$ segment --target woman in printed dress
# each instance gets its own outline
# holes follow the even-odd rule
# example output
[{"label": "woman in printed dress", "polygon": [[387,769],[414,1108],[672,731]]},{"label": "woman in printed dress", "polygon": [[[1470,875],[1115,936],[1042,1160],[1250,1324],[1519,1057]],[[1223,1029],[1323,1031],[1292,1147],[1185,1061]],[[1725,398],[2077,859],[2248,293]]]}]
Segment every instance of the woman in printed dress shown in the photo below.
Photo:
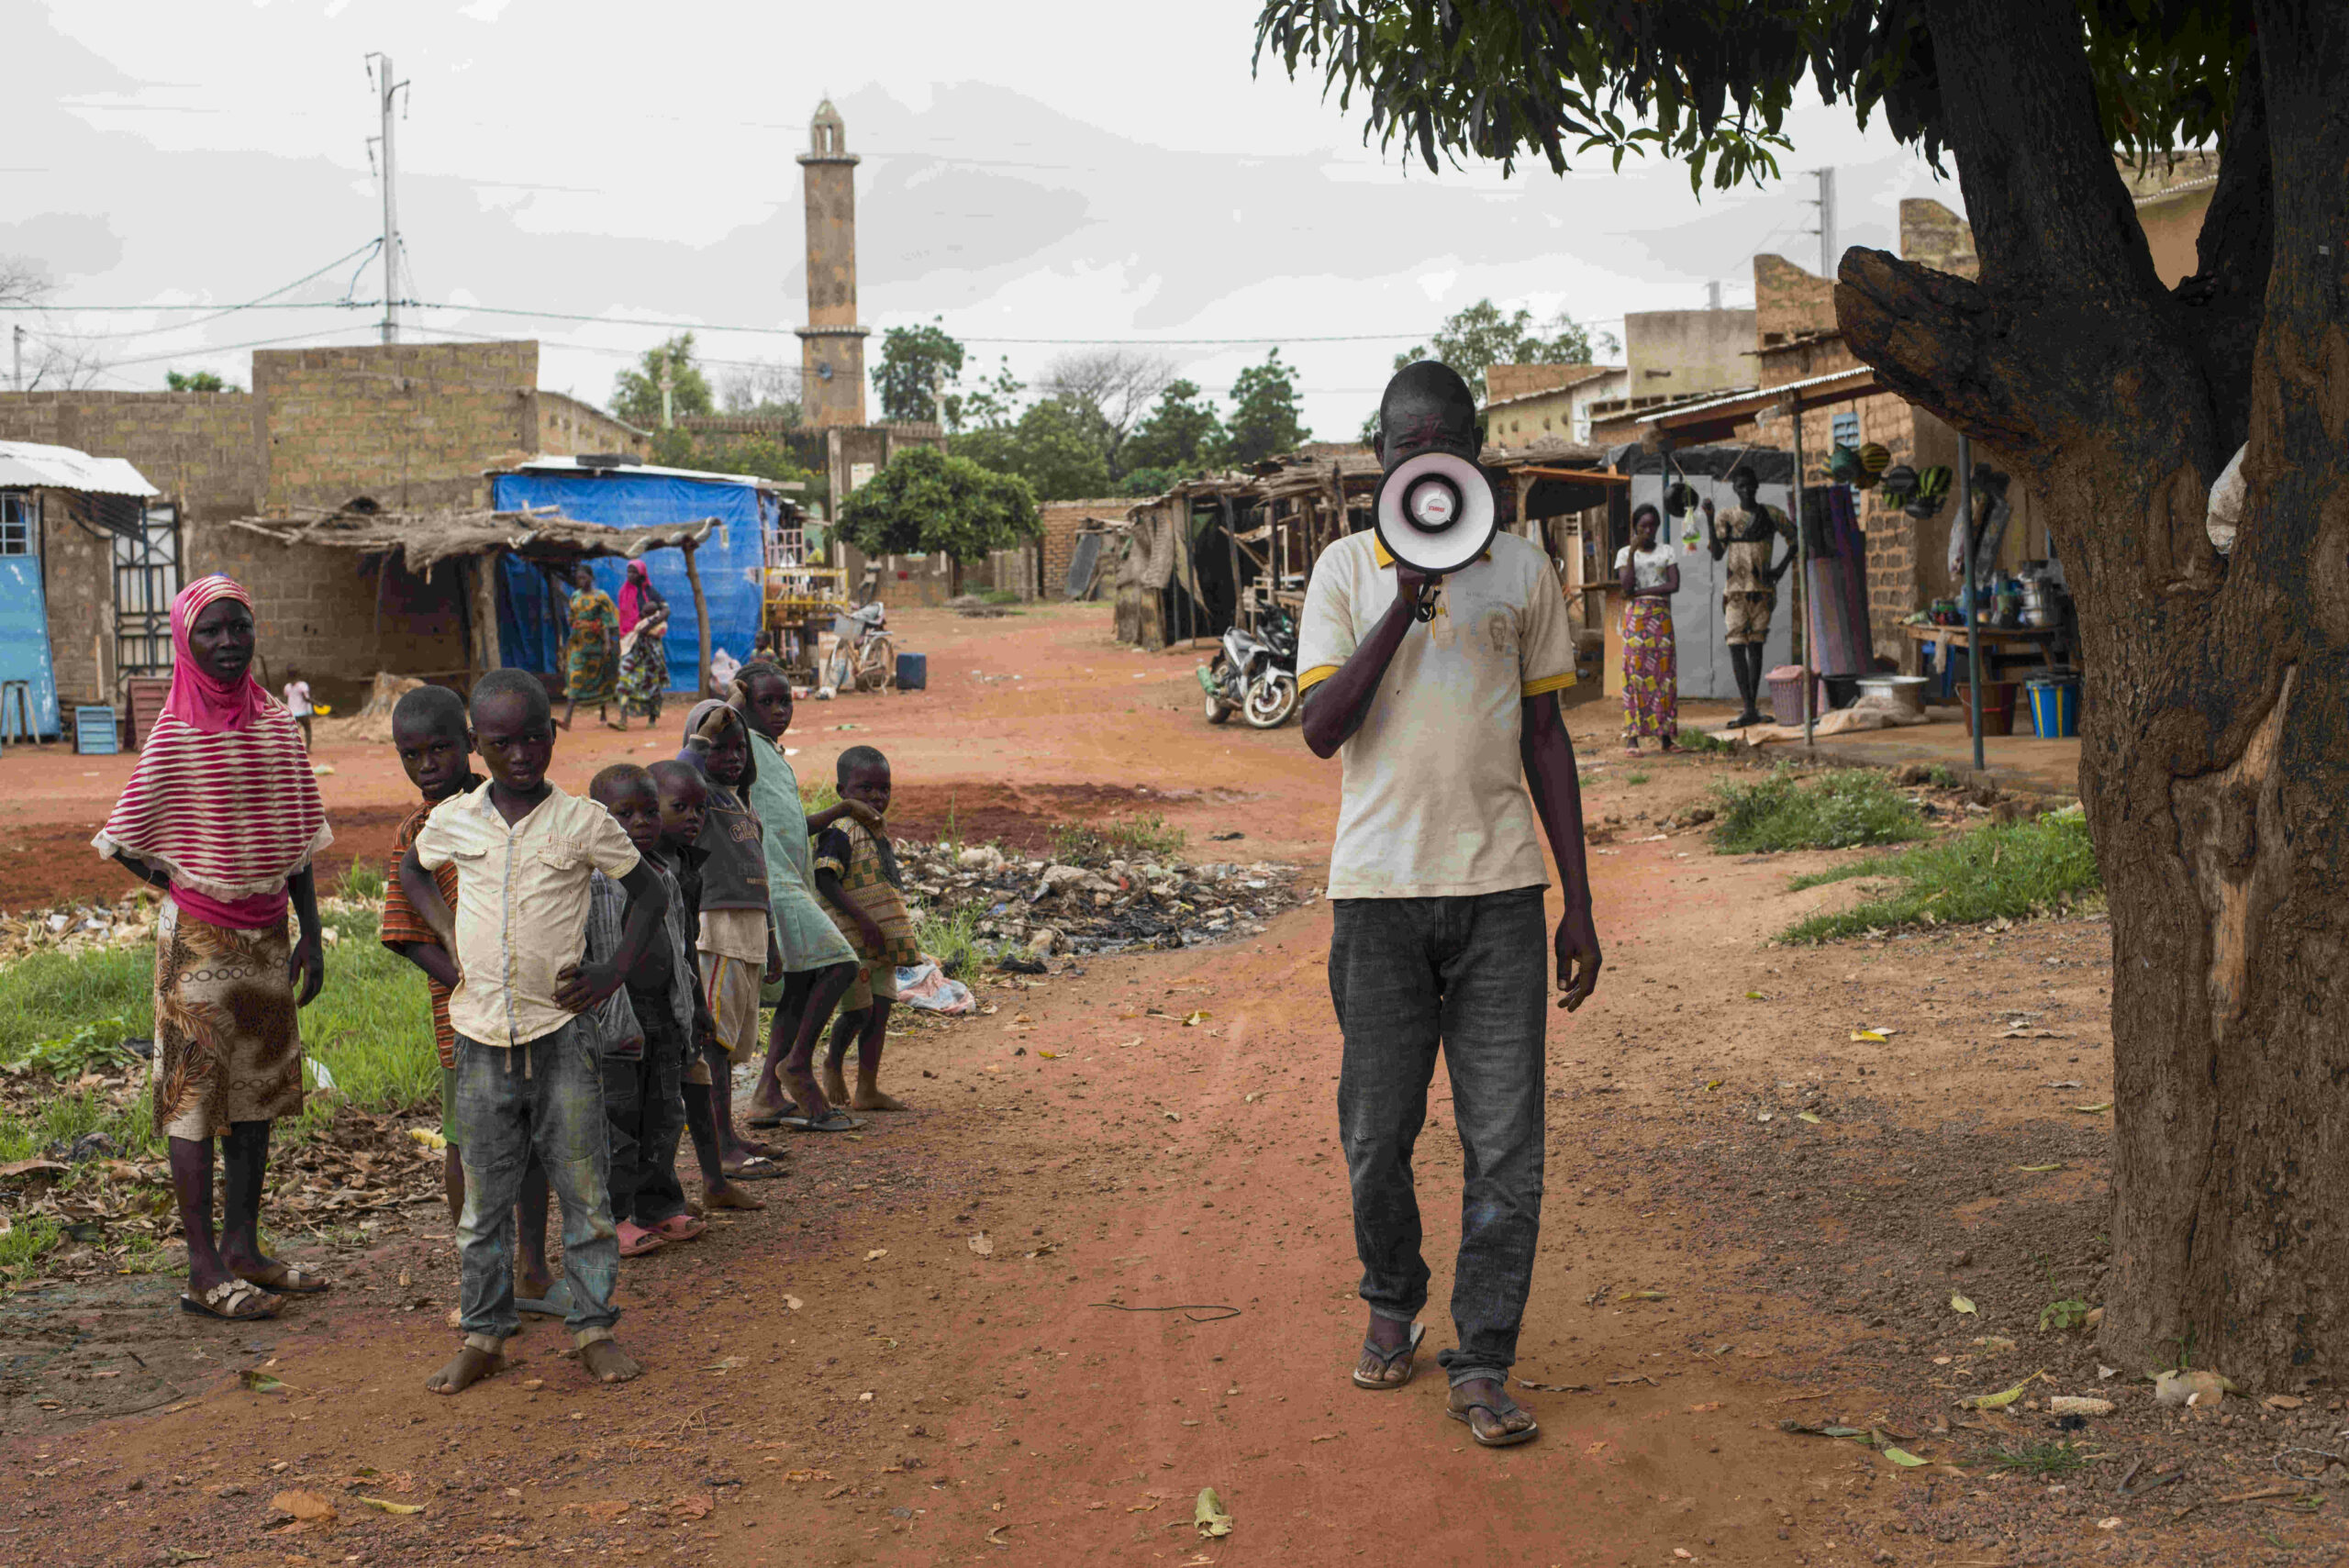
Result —
[{"label": "woman in printed dress", "polygon": [[1679,568],[1669,545],[1658,543],[1662,518],[1655,506],[1644,504],[1635,509],[1631,522],[1633,543],[1619,551],[1615,563],[1624,598],[1622,627],[1625,665],[1625,751],[1638,755],[1642,740],[1653,740],[1666,752],[1676,749],[1676,650],[1670,600],[1681,587]]},{"label": "woman in printed dress", "polygon": [[[584,704],[596,707],[599,718],[609,724],[608,706],[615,701],[620,633],[618,612],[614,601],[596,586],[591,570],[584,562],[575,567],[572,579],[574,589],[568,605],[571,629],[566,647],[566,708],[558,727],[568,730],[577,707]],[[627,728],[625,710],[616,728]]]}]

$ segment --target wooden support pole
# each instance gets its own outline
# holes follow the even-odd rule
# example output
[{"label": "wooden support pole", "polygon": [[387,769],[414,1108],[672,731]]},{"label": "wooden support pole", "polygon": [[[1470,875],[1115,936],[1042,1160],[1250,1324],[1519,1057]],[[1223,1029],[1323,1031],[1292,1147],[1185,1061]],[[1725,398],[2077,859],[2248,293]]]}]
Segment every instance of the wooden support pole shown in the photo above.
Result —
[{"label": "wooden support pole", "polygon": [[696,625],[699,661],[696,687],[701,696],[724,695],[711,688],[710,670],[713,655],[711,635],[705,590],[696,564],[697,541],[687,540],[682,547],[685,569],[693,596]]}]

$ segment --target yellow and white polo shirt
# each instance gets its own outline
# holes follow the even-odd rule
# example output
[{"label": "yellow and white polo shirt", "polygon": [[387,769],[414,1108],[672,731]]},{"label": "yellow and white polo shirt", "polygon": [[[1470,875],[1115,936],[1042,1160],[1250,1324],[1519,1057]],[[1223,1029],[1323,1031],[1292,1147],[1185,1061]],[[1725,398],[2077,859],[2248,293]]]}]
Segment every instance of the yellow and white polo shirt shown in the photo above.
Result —
[{"label": "yellow and white polo shirt", "polygon": [[[1327,894],[1332,898],[1462,896],[1546,884],[1547,874],[1520,754],[1522,700],[1575,685],[1575,650],[1561,590],[1552,564],[1534,544],[1504,532],[1478,561],[1443,579],[1434,621],[1408,629],[1358,730],[1341,748],[1342,799]],[[1371,530],[1339,539],[1323,551],[1311,574],[1300,631],[1298,686],[1306,692],[1335,673],[1384,617],[1397,595],[1392,559]]]}]

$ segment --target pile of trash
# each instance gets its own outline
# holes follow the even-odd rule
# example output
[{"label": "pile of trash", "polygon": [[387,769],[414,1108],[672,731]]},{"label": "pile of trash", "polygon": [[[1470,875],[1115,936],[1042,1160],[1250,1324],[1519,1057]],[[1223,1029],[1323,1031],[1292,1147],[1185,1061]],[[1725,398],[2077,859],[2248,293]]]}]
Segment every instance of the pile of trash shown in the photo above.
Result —
[{"label": "pile of trash", "polygon": [[76,903],[42,910],[0,915],[0,964],[42,951],[72,951],[108,948],[152,940],[159,898],[152,891],[135,890],[114,903]]},{"label": "pile of trash", "polygon": [[907,892],[918,896],[934,914],[976,913],[974,935],[1008,957],[1039,961],[1054,956],[1106,953],[1139,948],[1182,949],[1263,932],[1264,920],[1300,902],[1295,884],[1296,868],[1273,862],[1195,864],[1179,861],[1086,856],[1069,861],[1022,858],[994,846],[963,848],[898,841]]}]

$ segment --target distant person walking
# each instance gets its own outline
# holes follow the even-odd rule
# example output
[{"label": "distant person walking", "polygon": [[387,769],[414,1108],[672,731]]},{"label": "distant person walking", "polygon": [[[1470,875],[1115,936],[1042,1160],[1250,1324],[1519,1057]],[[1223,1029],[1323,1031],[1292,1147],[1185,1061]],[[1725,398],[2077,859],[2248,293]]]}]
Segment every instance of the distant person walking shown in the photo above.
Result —
[{"label": "distant person walking", "polygon": [[[168,1141],[170,1170],[189,1251],[185,1312],[236,1322],[275,1317],[285,1295],[324,1292],[326,1282],[262,1252],[258,1223],[273,1122],[301,1112],[304,1090],[298,1014],[324,984],[322,938],[311,861],[331,840],[306,747],[294,720],[250,676],[256,629],[249,594],[226,575],[192,582],[173,598],[169,617],[175,655],[167,701],[140,750],[136,772],[93,846],[165,894],[157,925],[153,1126]],[[213,1215],[214,1138],[226,1163],[226,1213],[216,1240]],[[285,922],[290,902],[301,934],[289,943]]]},{"label": "distant person walking", "polygon": [[1665,751],[1675,750],[1677,728],[1675,633],[1670,602],[1680,587],[1680,571],[1670,546],[1657,541],[1662,520],[1655,506],[1644,504],[1634,510],[1631,526],[1634,542],[1619,551],[1614,563],[1624,597],[1622,637],[1624,651],[1624,745],[1627,752],[1637,755],[1642,740],[1654,740]]},{"label": "distant person walking", "polygon": [[658,721],[670,678],[664,643],[671,612],[663,595],[652,585],[643,562],[631,561],[618,603],[618,622],[620,637],[618,695],[623,723],[631,712],[640,712],[651,721]]},{"label": "distant person walking", "polygon": [[[618,611],[613,600],[596,586],[591,569],[583,562],[574,569],[572,579],[574,590],[567,604],[571,629],[566,646],[566,708],[559,728],[568,730],[578,706],[594,706],[603,722],[611,723],[607,709],[616,697],[620,633]],[[615,728],[627,728],[625,710]]]},{"label": "distant person walking", "polygon": [[[1439,1356],[1452,1385],[1447,1411],[1484,1447],[1513,1446],[1536,1436],[1535,1418],[1506,1392],[1537,1255],[1544,1153],[1546,994],[1553,951],[1563,1007],[1577,1007],[1595,989],[1601,960],[1592,919],[1575,762],[1556,695],[1575,683],[1575,649],[1557,576],[1537,546],[1501,531],[1482,558],[1437,581],[1392,558],[1373,531],[1340,539],[1321,553],[1308,585],[1298,657],[1305,740],[1318,757],[1342,756],[1341,802],[1327,887],[1334,916],[1328,978],[1343,1042],[1337,1109],[1370,1323],[1350,1375],[1356,1388],[1390,1392],[1410,1381],[1429,1284],[1411,1160],[1440,1051],[1447,1069],[1466,1173],[1451,1308],[1458,1342]],[[1475,461],[1476,402],[1455,371],[1423,361],[1397,373],[1381,401],[1380,456],[1386,472],[1424,452]],[[1563,908],[1553,940],[1545,940],[1545,869],[1536,816],[1559,869]],[[1414,610],[1430,595],[1431,621]]]}]

